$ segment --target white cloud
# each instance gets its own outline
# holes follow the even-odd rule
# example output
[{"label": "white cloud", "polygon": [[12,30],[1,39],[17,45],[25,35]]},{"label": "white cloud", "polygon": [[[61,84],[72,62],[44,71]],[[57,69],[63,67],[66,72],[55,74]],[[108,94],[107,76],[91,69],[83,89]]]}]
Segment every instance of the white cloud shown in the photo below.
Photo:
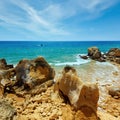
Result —
[{"label": "white cloud", "polygon": [[81,16],[82,19],[84,19],[83,14],[87,14],[86,15],[85,17],[90,16],[90,14],[93,19],[93,15],[98,17],[98,13],[99,14],[105,10],[112,6],[120,0],[113,0],[115,1],[111,0],[112,1],[108,0],[68,0],[60,3],[54,3],[54,2],[50,4],[45,8],[41,11],[40,12],[40,13],[43,17],[51,20],[52,21],[62,21],[60,20],[68,19],[77,15]]},{"label": "white cloud", "polygon": [[[0,13],[0,20],[2,20],[2,23],[1,21],[0,25],[7,27],[6,26],[14,27],[14,26],[19,28],[26,29],[26,30],[38,35],[39,36],[45,35],[47,34],[48,36],[55,35],[65,35],[74,34],[69,32],[71,28],[70,29],[71,26],[70,25],[68,29],[64,23],[64,20],[67,20],[73,18],[78,18],[78,15],[80,19],[83,20],[86,18],[92,19],[97,17],[101,15],[104,11],[112,6],[120,0],[117,0],[92,0],[61,0],[61,2],[57,1],[58,2],[54,2],[54,0],[45,0],[41,2],[42,4],[43,5],[39,5],[35,6],[39,0],[35,0],[36,4],[31,4],[30,2],[32,1],[33,3],[33,0],[3,0],[2,2],[1,0]],[[20,10],[17,12],[18,8]],[[71,24],[75,24],[77,23],[73,23]],[[40,10],[39,7],[39,6],[40,6]]]},{"label": "white cloud", "polygon": [[[31,6],[23,0],[19,1],[20,0],[10,0],[7,4],[6,0],[5,1],[5,3],[3,2],[2,1],[3,5],[1,9],[0,19],[3,21],[4,21],[3,26],[7,26],[7,25],[12,27],[15,26],[19,28],[19,27],[33,32],[40,35],[48,33],[50,34],[54,34],[63,35],[68,34],[68,32],[65,32],[60,25],[58,29],[57,30],[57,26],[56,26],[52,23],[48,21],[50,20],[45,20],[44,18],[40,16],[38,11],[36,10]],[[14,11],[7,12],[9,11],[9,8],[6,7],[10,5],[15,5],[16,7],[21,9],[21,12],[25,12],[26,14],[26,16],[19,16],[19,13],[18,15],[13,13]],[[15,8],[14,10],[16,10]],[[25,20],[26,19],[28,20]]]}]

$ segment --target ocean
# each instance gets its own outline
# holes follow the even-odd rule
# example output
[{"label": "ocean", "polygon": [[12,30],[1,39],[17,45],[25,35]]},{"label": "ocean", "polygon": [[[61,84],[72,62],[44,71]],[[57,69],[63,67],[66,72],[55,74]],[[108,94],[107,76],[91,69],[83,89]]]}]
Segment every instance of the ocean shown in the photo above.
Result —
[{"label": "ocean", "polygon": [[6,59],[8,64],[12,64],[16,65],[21,59],[33,59],[39,56],[43,56],[47,61],[50,65],[55,66],[75,65],[80,65],[88,62],[91,60],[84,60],[79,57],[80,54],[87,54],[87,50],[89,47],[96,46],[103,52],[107,52],[110,48],[116,48],[114,47],[120,48],[120,41],[55,41],[57,42],[53,41],[0,41],[0,59],[3,58],[5,58]]}]

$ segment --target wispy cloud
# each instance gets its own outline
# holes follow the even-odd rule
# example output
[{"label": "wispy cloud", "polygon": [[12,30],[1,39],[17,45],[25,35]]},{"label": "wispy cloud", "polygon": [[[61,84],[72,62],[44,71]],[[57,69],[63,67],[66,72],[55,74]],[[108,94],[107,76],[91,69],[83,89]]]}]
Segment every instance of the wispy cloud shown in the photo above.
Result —
[{"label": "wispy cloud", "polygon": [[[1,20],[5,22],[1,24],[4,26],[11,25],[12,27],[14,26],[22,28],[33,32],[40,35],[49,33],[52,34],[56,34],[60,35],[65,34],[69,34],[63,30],[62,27],[59,26],[59,30],[56,25],[55,27],[54,24],[49,22],[49,20],[46,20],[39,15],[37,10],[36,10],[31,6],[23,0],[19,1],[20,0],[9,0],[11,1],[4,0],[7,1],[3,4],[3,8],[1,8],[0,17]],[[14,6],[21,9],[21,12],[25,12],[26,13],[25,15],[27,16],[19,16],[19,13],[18,15],[13,13],[13,11],[8,11],[7,6],[11,6],[9,5],[16,5]]]},{"label": "wispy cloud", "polygon": [[104,10],[105,10],[112,6],[118,2],[120,1],[118,0],[111,1],[109,0],[68,0],[60,3],[52,3],[46,7],[43,11],[40,12],[42,16],[46,18],[50,18],[50,20],[56,21],[61,20],[68,19],[77,15],[81,16],[82,18],[83,19],[84,19],[83,14],[86,14],[85,18],[86,17],[91,15],[91,19],[93,16],[93,15],[98,17],[98,13],[100,16],[100,13],[104,12]]},{"label": "wispy cloud", "polygon": [[[104,11],[112,6],[118,2],[120,1],[118,0],[93,0],[61,0],[61,2],[52,0],[45,0],[41,2],[42,4],[36,6],[36,5],[39,0],[35,0],[36,4],[31,4],[31,0],[3,0],[2,2],[1,0],[0,13],[0,25],[6,27],[8,27],[10,30],[10,27],[17,27],[23,29],[24,29],[38,35],[39,36],[45,35],[47,34],[48,36],[57,35],[66,35],[73,34],[75,33],[70,33],[70,31],[68,27],[65,23],[66,20],[70,20],[72,18],[77,19],[79,15],[79,17],[82,21],[83,20],[89,17],[89,19],[92,19],[100,16]],[[73,24],[77,24],[75,23],[73,22]],[[40,9],[39,7],[40,5]]]}]

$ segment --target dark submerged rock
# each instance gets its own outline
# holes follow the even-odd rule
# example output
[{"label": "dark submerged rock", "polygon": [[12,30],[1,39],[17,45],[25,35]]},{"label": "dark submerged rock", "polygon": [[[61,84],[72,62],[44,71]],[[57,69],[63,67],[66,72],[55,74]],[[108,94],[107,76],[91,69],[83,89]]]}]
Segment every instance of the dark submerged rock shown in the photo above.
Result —
[{"label": "dark submerged rock", "polygon": [[79,54],[80,58],[84,59],[88,59],[88,56],[86,55],[82,55],[84,56],[80,55]]}]

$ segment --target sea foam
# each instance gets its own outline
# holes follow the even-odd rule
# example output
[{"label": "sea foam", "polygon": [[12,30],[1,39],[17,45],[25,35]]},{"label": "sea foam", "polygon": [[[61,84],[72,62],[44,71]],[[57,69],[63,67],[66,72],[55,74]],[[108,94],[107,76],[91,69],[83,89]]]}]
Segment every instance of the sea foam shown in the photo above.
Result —
[{"label": "sea foam", "polygon": [[[60,66],[71,65],[71,66],[75,65],[79,65],[87,63],[91,61],[90,59],[86,60],[85,60],[81,58],[80,57],[78,53],[76,56],[75,54],[75,62],[68,62],[70,61],[66,62],[59,62],[55,63],[54,62],[55,66]],[[86,54],[81,54],[84,55]]]}]

